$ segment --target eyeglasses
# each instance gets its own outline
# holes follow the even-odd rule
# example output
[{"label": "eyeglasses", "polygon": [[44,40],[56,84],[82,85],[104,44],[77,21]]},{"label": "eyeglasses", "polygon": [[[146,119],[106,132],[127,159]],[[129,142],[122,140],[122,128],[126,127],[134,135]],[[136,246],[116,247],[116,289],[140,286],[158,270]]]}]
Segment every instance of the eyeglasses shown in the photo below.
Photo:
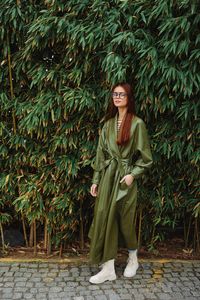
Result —
[{"label": "eyeglasses", "polygon": [[124,99],[127,95],[127,94],[123,92],[118,92],[120,93],[116,92],[113,92],[112,94],[112,98],[117,98]]}]

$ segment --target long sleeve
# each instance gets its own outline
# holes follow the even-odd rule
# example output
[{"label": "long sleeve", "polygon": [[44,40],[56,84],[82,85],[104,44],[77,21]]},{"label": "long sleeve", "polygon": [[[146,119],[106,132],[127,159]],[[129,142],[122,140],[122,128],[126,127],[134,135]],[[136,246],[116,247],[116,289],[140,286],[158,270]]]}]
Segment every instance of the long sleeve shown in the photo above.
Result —
[{"label": "long sleeve", "polygon": [[101,134],[100,134],[97,148],[95,160],[93,164],[92,163],[92,167],[94,170],[92,181],[92,183],[99,184],[100,180],[100,167],[102,164],[102,163],[104,160],[105,159],[103,150],[105,146],[105,123],[101,131]]},{"label": "long sleeve", "polygon": [[147,169],[151,168],[153,161],[150,146],[148,134],[146,127],[146,126],[143,120],[141,120],[137,125],[135,136],[135,150],[139,155],[138,159],[137,159],[131,172],[131,173],[136,179],[140,177],[146,170]]}]

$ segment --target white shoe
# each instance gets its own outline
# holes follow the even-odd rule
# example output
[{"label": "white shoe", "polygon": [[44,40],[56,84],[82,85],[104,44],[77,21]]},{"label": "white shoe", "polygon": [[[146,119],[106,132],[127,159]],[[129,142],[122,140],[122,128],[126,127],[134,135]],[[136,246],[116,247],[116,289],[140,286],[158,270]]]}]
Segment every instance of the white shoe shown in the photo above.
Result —
[{"label": "white shoe", "polygon": [[129,252],[129,256],[127,261],[128,263],[124,271],[124,276],[127,277],[132,277],[136,275],[136,272],[139,266],[137,258],[137,250],[133,251],[135,252]]},{"label": "white shoe", "polygon": [[114,265],[114,259],[112,259],[106,262],[101,265],[102,269],[100,272],[90,278],[89,281],[90,283],[97,284],[102,283],[107,280],[110,281],[114,280],[116,279],[116,275]]}]

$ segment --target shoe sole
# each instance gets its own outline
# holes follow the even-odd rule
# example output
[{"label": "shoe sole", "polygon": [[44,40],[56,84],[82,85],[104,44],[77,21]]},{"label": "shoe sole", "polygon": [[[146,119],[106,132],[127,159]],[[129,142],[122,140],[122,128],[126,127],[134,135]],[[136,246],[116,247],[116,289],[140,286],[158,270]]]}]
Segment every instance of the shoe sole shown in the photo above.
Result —
[{"label": "shoe sole", "polygon": [[118,277],[115,276],[111,277],[102,281],[97,282],[93,282],[89,280],[90,283],[95,284],[100,284],[106,281],[111,281],[116,280],[116,278]]},{"label": "shoe sole", "polygon": [[122,275],[126,278],[131,278],[135,276],[136,274],[136,273],[133,275],[130,276]]}]

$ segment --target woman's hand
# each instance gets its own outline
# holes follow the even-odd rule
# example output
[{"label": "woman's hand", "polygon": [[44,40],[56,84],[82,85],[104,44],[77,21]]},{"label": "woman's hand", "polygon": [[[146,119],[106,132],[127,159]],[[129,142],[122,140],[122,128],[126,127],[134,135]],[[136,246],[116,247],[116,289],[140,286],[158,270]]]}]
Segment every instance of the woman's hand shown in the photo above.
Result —
[{"label": "woman's hand", "polygon": [[126,185],[129,186],[131,185],[134,179],[134,176],[130,174],[127,175],[126,175],[121,179],[120,183],[121,183],[125,181]]},{"label": "woman's hand", "polygon": [[97,195],[98,190],[97,192],[98,188],[97,184],[92,184],[91,189],[90,187],[90,192],[93,197],[96,197]]}]

